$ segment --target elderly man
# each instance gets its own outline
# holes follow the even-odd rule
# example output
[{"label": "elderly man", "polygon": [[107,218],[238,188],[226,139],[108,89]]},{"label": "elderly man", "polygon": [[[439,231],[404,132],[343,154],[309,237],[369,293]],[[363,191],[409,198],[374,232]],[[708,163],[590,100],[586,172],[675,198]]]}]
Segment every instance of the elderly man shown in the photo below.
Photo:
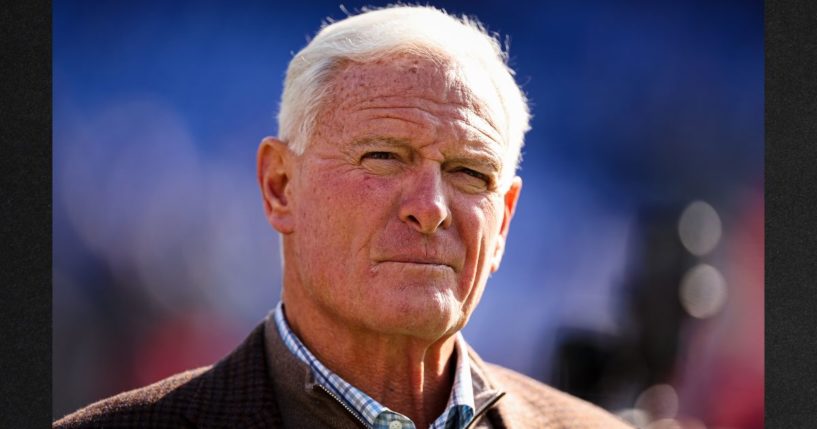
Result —
[{"label": "elderly man", "polygon": [[55,423],[55,427],[312,428],[466,428],[470,427],[617,428],[626,425],[600,409],[509,370],[482,362],[459,334],[480,299],[490,273],[498,269],[522,182],[515,172],[529,116],[525,98],[513,78],[498,43],[473,22],[455,19],[433,8],[399,6],[367,12],[327,26],[289,63],[279,118],[279,138],[264,138],[258,150],[257,169],[266,218],[281,235],[284,265],[282,301],[238,349],[214,366],[183,373],[149,386],[96,403]]}]

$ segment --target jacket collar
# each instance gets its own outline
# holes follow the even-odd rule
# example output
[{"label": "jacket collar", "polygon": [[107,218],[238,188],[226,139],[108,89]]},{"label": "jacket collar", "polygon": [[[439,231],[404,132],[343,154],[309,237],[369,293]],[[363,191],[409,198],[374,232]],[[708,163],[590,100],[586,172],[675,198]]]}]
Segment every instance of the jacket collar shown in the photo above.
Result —
[{"label": "jacket collar", "polygon": [[265,323],[260,323],[235,350],[201,375],[184,411],[185,417],[199,429],[212,429],[230,427],[252,429],[290,427],[300,427],[304,421],[321,421],[323,426],[344,429],[359,429],[361,425],[324,391],[318,387],[308,367],[289,352],[276,330],[268,330]]},{"label": "jacket collar", "polygon": [[[199,428],[210,429],[227,427],[258,428],[283,427],[286,421],[308,416],[340,428],[360,428],[360,423],[347,412],[316,383],[308,366],[293,356],[281,339],[273,323],[260,323],[235,350],[200,376],[197,387],[192,394],[184,415]],[[501,394],[486,371],[487,366],[469,346],[468,350],[471,366],[475,405],[477,410],[487,405]]]},{"label": "jacket collar", "polygon": [[281,426],[272,384],[268,371],[264,349],[264,337],[263,324],[254,329],[237,349],[217,363],[208,371],[202,375],[185,412],[186,417],[199,428],[204,429],[229,427],[258,428],[276,427]]}]

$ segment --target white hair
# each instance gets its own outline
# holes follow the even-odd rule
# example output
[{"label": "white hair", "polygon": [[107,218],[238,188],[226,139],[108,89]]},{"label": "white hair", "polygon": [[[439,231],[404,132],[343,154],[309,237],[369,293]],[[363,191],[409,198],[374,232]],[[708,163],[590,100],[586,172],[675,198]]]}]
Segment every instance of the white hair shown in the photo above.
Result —
[{"label": "white hair", "polygon": [[397,5],[364,12],[324,26],[309,44],[294,56],[288,67],[278,117],[279,138],[288,144],[295,153],[302,154],[312,135],[321,104],[329,92],[332,73],[342,61],[365,63],[398,53],[410,53],[440,56],[459,65],[470,65],[469,70],[477,69],[477,79],[492,84],[499,106],[491,106],[499,117],[489,118],[505,141],[507,152],[507,165],[512,165],[511,173],[516,171],[525,134],[529,129],[530,115],[525,95],[513,79],[514,72],[507,64],[507,55],[494,35],[489,35],[478,21],[464,16],[460,19],[434,7]]}]

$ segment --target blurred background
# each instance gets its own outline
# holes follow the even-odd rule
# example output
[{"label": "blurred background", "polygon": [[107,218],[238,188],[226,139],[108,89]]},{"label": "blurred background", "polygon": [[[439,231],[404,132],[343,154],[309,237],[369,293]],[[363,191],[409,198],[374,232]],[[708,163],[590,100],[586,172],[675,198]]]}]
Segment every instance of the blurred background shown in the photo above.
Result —
[{"label": "blurred background", "polygon": [[[501,270],[494,275],[464,335],[484,359],[507,366],[605,407],[644,428],[762,428],[763,416],[763,2],[737,1],[631,2],[509,2],[433,1],[451,13],[474,15],[510,44],[510,62],[532,103],[533,129],[527,136],[520,173],[525,183]],[[346,16],[337,1],[279,2],[272,1],[100,2],[65,0],[53,4],[53,418],[57,418],[92,401],[158,380],[180,370],[210,364],[232,350],[277,302],[280,292],[280,258],[276,234],[266,222],[255,180],[255,150],[262,137],[277,134],[275,119],[286,64],[326,19]],[[386,3],[343,1],[346,10]]]}]

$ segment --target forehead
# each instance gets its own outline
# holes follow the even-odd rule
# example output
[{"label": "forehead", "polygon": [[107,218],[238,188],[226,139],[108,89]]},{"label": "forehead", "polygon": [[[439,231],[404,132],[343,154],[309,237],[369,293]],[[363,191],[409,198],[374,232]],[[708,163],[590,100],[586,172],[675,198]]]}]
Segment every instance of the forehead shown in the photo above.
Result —
[{"label": "forehead", "polygon": [[335,73],[330,85],[337,95],[347,98],[360,98],[395,95],[400,94],[426,96],[430,101],[468,104],[467,95],[463,93],[461,74],[460,70],[453,62],[426,56],[407,54],[395,54],[364,63],[343,61],[337,65]]},{"label": "forehead", "polygon": [[498,113],[496,109],[499,105],[492,85],[486,83],[487,79],[480,80],[479,74],[459,64],[433,56],[412,54],[395,54],[365,63],[347,61],[339,64],[329,83],[329,93],[323,110],[331,116],[350,113],[359,119],[393,115],[405,121],[420,123],[446,122],[464,124],[460,131],[472,136],[458,136],[469,141],[473,138],[488,139],[501,146],[506,146],[500,132],[502,124],[497,123]]}]

